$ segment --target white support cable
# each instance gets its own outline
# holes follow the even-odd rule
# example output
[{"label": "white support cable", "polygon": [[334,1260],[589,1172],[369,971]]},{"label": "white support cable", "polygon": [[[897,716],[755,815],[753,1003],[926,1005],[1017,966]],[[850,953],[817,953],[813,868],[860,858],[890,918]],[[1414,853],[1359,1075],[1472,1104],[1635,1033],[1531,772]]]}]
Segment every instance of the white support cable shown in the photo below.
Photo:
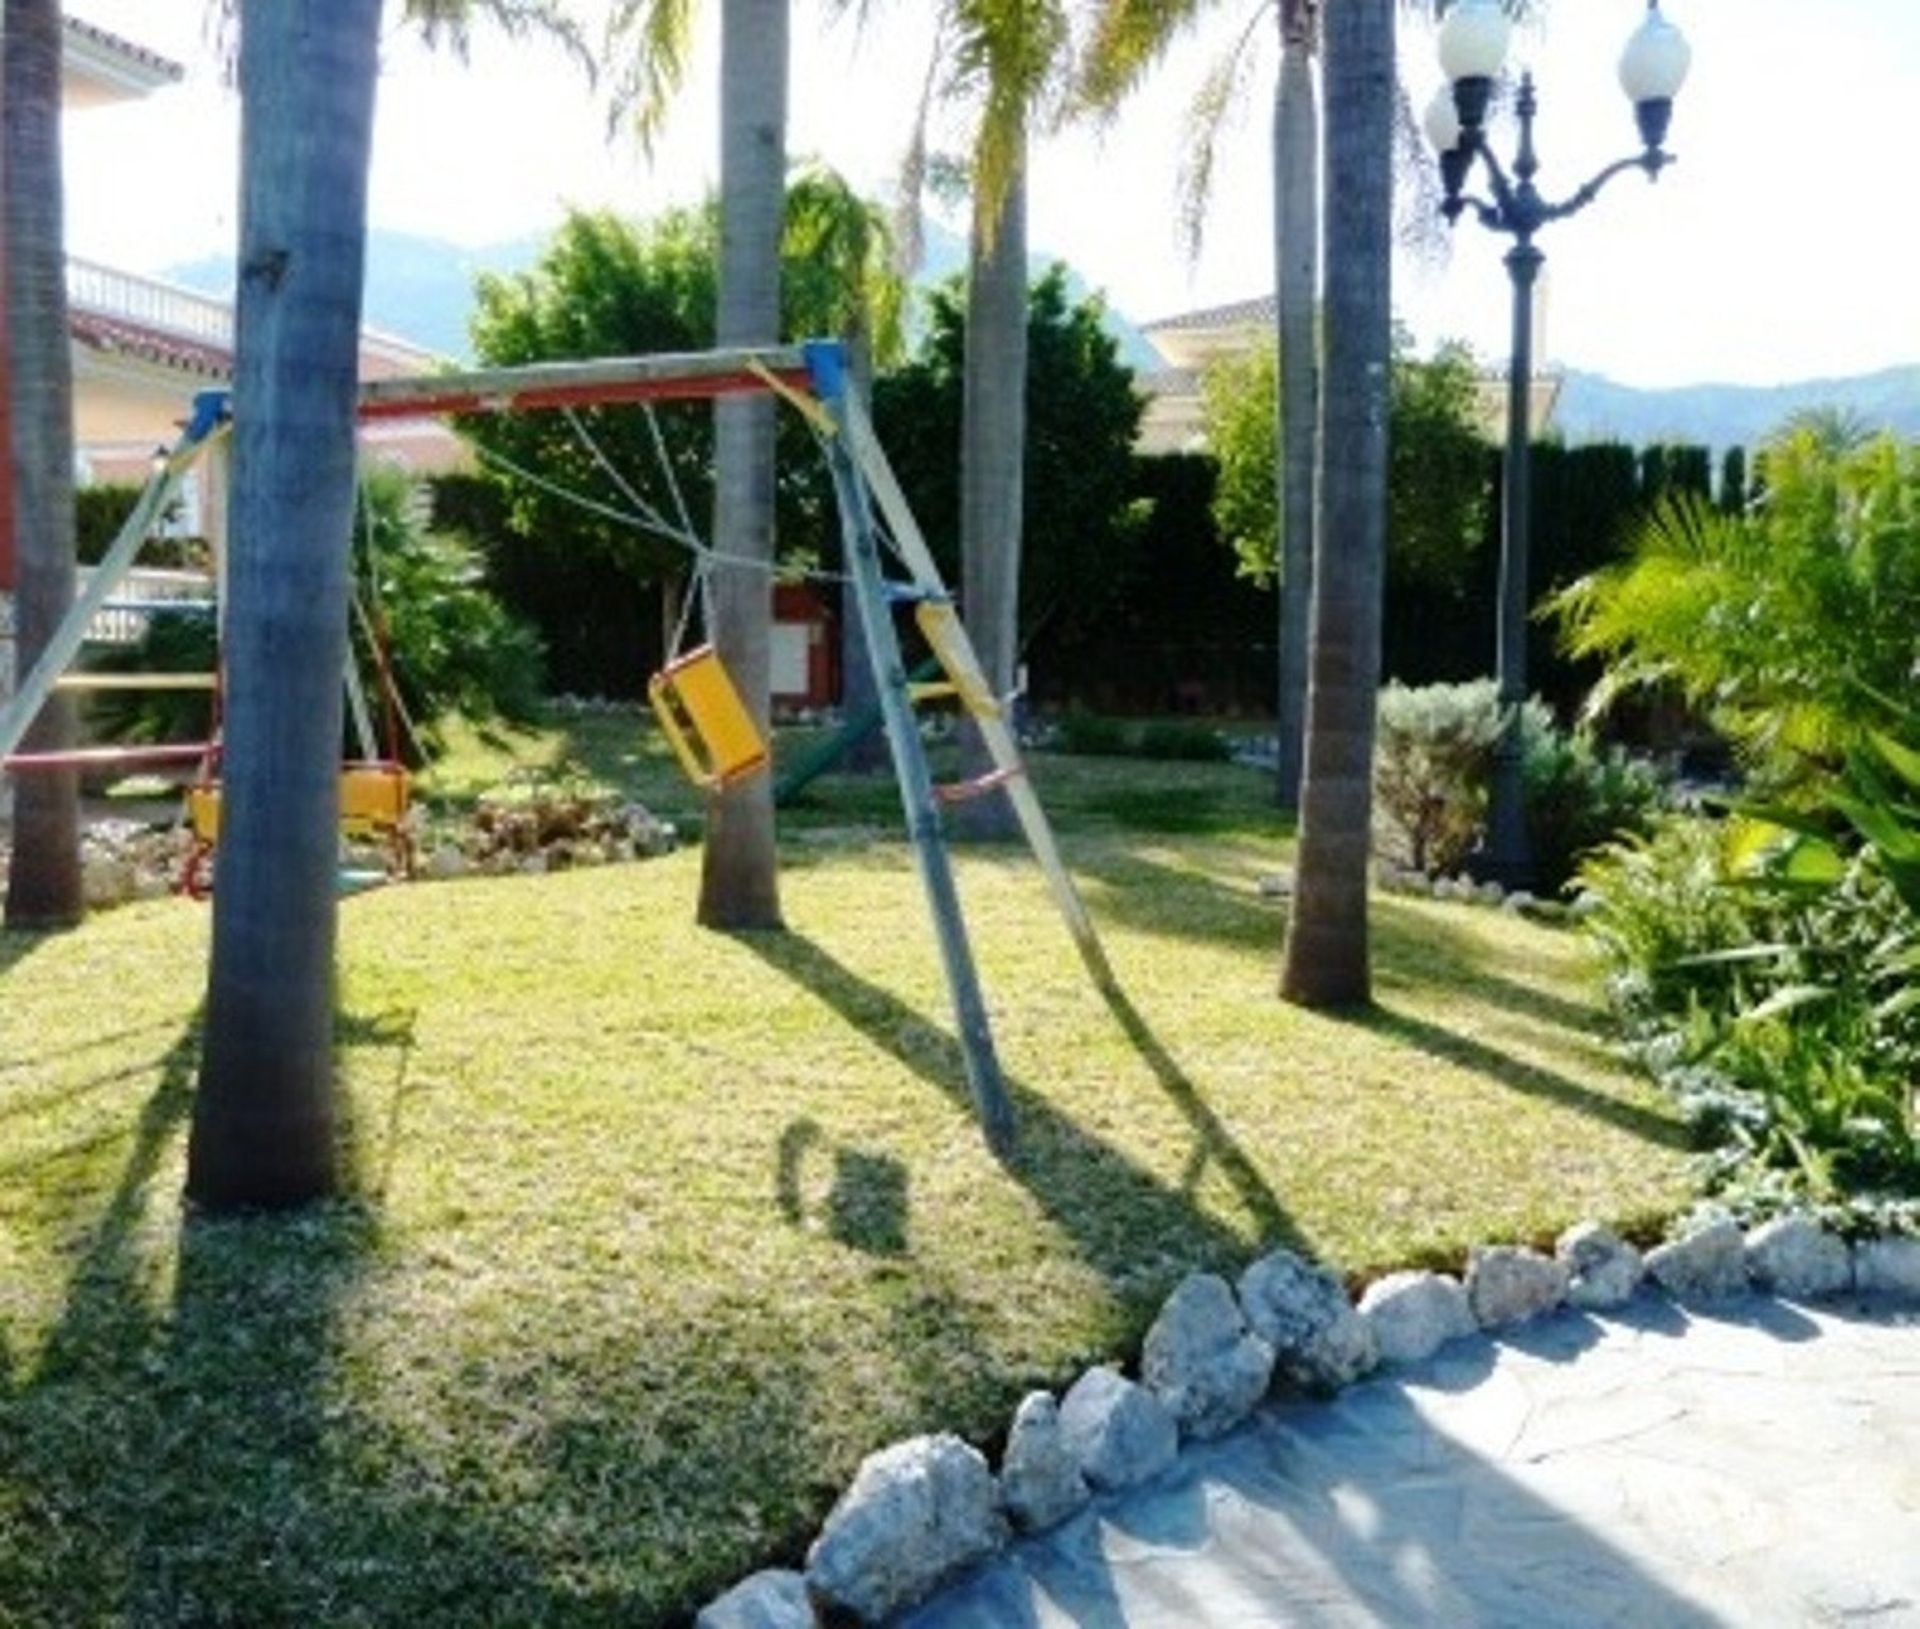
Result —
[{"label": "white support cable", "polygon": [[637,513],[661,534],[675,539],[696,552],[703,552],[708,547],[693,530],[682,508],[682,525],[677,531],[626,479],[586,428],[573,407],[562,408],[563,416],[580,444]]}]

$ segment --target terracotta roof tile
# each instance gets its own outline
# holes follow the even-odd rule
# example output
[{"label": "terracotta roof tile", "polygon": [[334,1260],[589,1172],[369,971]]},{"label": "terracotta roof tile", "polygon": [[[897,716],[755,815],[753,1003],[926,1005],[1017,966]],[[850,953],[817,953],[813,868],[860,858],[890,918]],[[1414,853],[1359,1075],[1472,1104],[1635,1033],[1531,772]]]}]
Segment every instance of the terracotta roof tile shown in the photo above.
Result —
[{"label": "terracotta roof tile", "polygon": [[185,75],[181,65],[162,55],[76,17],[68,16],[63,19],[66,32],[80,36],[103,48],[136,61],[172,80],[178,81]]},{"label": "terracotta roof tile", "polygon": [[232,355],[225,348],[171,334],[127,320],[73,308],[68,319],[73,339],[103,354],[128,356],[213,379],[229,379],[232,373]]}]

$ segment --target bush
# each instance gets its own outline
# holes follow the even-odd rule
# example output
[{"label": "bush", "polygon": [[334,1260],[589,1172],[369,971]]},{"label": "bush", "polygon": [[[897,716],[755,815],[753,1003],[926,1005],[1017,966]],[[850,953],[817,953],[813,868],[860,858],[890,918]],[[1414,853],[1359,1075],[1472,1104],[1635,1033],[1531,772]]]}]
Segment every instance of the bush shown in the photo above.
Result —
[{"label": "bush", "polygon": [[1162,761],[1225,762],[1232,758],[1232,743],[1216,729],[1188,721],[1152,721],[1141,726],[1132,750],[1138,757]]},{"label": "bush", "polygon": [[[364,570],[370,557],[378,593],[368,596],[384,616],[397,685],[412,716],[423,723],[448,710],[525,722],[535,716],[543,685],[542,647],[537,633],[501,605],[485,586],[479,554],[461,537],[430,532],[417,520],[411,483],[395,471],[377,471],[368,473],[362,487],[361,592],[365,595]],[[364,632],[355,622],[356,654],[367,674],[372,672]]]},{"label": "bush", "polygon": [[[1494,680],[1409,688],[1392,681],[1381,690],[1377,717],[1374,789],[1378,846],[1385,857],[1431,876],[1460,870],[1482,838],[1501,715]],[[1580,736],[1559,732],[1542,702],[1533,698],[1522,711],[1523,795],[1539,893],[1563,890],[1580,855],[1609,838],[1645,828],[1660,797],[1653,772]]]},{"label": "bush", "polygon": [[[99,483],[75,488],[75,541],[77,561],[83,565],[96,564],[113,544],[144,489],[131,483]],[[210,565],[210,549],[203,538],[169,536],[150,538],[143,546],[136,562],[147,567],[204,570]],[[170,514],[179,511],[177,499]]]},{"label": "bush", "polygon": [[1582,856],[1605,842],[1648,829],[1661,800],[1660,782],[1650,766],[1598,745],[1584,734],[1564,734],[1529,717],[1523,768],[1523,796],[1535,870],[1535,890],[1543,894],[1563,891]]},{"label": "bush", "polygon": [[1056,721],[1051,742],[1052,749],[1064,754],[1082,756],[1125,756],[1129,750],[1131,733],[1126,721],[1091,713],[1076,707],[1068,710]]}]

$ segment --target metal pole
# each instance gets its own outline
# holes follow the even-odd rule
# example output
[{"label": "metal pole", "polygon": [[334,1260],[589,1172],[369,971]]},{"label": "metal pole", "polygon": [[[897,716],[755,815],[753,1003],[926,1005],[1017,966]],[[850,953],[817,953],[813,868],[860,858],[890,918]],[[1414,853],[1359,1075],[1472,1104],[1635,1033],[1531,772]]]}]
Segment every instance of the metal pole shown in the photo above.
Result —
[{"label": "metal pole", "polygon": [[996,1157],[1007,1159],[1014,1146],[1013,1116],[944,843],[938,807],[907,690],[907,676],[884,593],[874,523],[867,491],[848,449],[846,400],[838,391],[820,391],[836,432],[824,439],[840,513],[850,575],[899,786],[904,816],[927,898],[954,1009],[970,1094],[984,1139]]},{"label": "metal pole", "polygon": [[1524,812],[1522,715],[1528,694],[1526,652],[1531,469],[1532,295],[1544,255],[1524,238],[1504,256],[1512,284],[1512,339],[1508,384],[1496,654],[1497,693],[1503,720],[1492,769],[1485,854],[1479,870],[1506,888],[1522,888],[1532,881],[1532,858]]}]

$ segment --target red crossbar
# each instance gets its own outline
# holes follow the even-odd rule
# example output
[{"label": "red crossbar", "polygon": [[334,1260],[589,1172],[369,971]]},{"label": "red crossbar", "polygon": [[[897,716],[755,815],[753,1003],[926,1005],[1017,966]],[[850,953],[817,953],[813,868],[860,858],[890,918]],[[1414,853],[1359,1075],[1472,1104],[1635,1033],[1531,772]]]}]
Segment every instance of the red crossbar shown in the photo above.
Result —
[{"label": "red crossbar", "polygon": [[197,762],[219,752],[219,743],[168,743],[142,746],[85,748],[62,751],[21,753],[10,755],[0,761],[7,770],[28,770],[127,766],[146,763]]},{"label": "red crossbar", "polygon": [[362,420],[407,419],[462,413],[559,409],[564,407],[624,404],[653,400],[703,400],[731,394],[766,393],[769,378],[803,392],[810,388],[809,376],[802,370],[771,370],[767,375],[743,370],[702,377],[545,385],[501,392],[453,389],[441,394],[425,393],[390,401],[378,399],[361,402],[357,410]]}]

